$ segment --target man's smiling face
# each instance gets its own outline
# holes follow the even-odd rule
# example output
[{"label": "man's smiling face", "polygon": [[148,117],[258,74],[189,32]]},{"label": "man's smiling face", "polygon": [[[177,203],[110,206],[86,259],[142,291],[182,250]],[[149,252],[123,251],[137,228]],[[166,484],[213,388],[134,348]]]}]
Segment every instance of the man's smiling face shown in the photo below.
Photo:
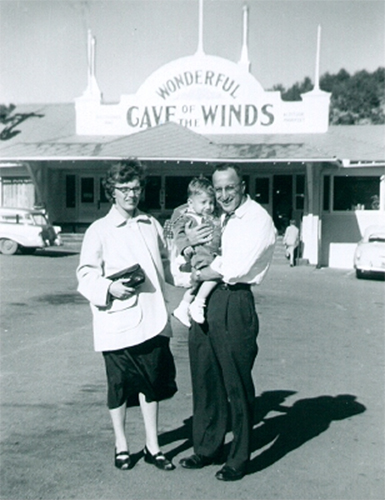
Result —
[{"label": "man's smiling face", "polygon": [[232,213],[241,205],[244,200],[245,186],[243,181],[239,178],[237,172],[232,168],[230,167],[225,170],[218,170],[213,173],[212,180],[217,201],[225,213]]}]

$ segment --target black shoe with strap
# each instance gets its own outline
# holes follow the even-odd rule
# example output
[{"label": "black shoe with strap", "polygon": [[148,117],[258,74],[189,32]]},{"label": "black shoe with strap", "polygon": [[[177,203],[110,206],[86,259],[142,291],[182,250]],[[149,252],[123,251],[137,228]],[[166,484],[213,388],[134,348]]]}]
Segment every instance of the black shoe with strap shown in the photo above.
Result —
[{"label": "black shoe with strap", "polygon": [[128,451],[124,451],[118,452],[117,453],[115,449],[115,467],[122,470],[127,470],[130,468],[131,464],[131,459]]},{"label": "black shoe with strap", "polygon": [[165,456],[161,451],[154,455],[152,455],[149,451],[147,447],[145,447],[143,451],[144,455],[144,458],[145,462],[156,466],[158,469],[168,471],[174,470],[175,468],[174,464],[169,460],[165,457]]}]

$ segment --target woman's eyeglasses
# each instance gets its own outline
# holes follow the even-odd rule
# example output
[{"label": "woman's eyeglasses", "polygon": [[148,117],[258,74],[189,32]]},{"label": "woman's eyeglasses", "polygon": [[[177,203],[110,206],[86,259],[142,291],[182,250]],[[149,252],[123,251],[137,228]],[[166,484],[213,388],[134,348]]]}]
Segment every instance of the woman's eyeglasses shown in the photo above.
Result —
[{"label": "woman's eyeglasses", "polygon": [[119,191],[124,195],[131,193],[131,192],[136,195],[140,194],[142,190],[142,188],[141,186],[129,187],[119,187],[115,186],[115,189]]}]

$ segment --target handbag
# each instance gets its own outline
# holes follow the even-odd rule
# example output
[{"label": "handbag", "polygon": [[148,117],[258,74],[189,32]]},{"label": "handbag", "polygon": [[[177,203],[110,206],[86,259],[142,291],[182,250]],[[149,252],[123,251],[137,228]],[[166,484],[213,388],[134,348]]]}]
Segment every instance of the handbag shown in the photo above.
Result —
[{"label": "handbag", "polygon": [[141,285],[145,280],[145,274],[139,263],[131,266],[109,276],[106,277],[113,281],[122,280],[123,284],[130,287],[135,287]]}]

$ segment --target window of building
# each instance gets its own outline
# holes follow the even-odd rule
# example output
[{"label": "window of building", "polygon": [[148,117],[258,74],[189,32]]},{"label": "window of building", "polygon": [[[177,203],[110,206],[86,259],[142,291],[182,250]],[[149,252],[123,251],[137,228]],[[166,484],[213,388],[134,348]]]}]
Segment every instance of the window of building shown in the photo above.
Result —
[{"label": "window of building", "polygon": [[379,205],[380,183],[380,177],[358,176],[334,176],[333,210],[339,211],[362,210],[378,210]]},{"label": "window of building", "polygon": [[165,197],[165,209],[173,209],[187,202],[187,188],[189,183],[193,177],[191,176],[171,176],[165,178],[165,188],[166,192]]},{"label": "window of building", "polygon": [[331,176],[327,175],[323,177],[323,210],[325,211],[329,211],[330,209],[330,177]]},{"label": "window of building", "polygon": [[76,206],[76,176],[74,175],[66,175],[66,208],[75,208]]},{"label": "window of building", "polygon": [[92,177],[86,177],[82,178],[81,179],[81,202],[84,203],[94,203],[94,178]]},{"label": "window of building", "polygon": [[305,192],[305,175],[301,174],[295,176],[295,208],[298,210],[303,210],[304,208]]},{"label": "window of building", "polygon": [[1,185],[2,192],[1,193],[2,206],[6,207],[10,207],[33,208],[35,204],[35,189],[31,178],[27,177],[21,177],[9,178],[3,177]]},{"label": "window of building", "polygon": [[140,208],[145,211],[150,210],[161,210],[160,192],[161,194],[161,176],[148,176],[146,179],[146,183],[145,188],[142,199],[140,204]]}]

